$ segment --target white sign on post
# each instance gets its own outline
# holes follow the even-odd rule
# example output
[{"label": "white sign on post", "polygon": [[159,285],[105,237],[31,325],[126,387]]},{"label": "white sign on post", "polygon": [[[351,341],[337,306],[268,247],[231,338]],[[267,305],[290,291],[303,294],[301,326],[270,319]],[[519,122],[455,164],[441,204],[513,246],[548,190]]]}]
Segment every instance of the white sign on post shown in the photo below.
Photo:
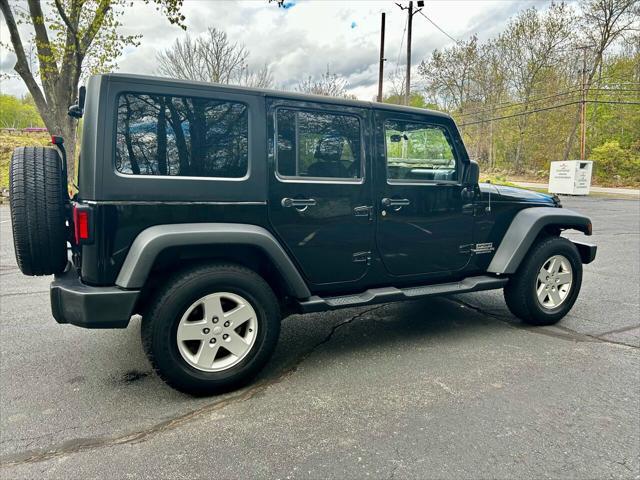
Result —
[{"label": "white sign on post", "polygon": [[592,161],[586,161],[572,160],[570,161],[561,161],[551,162],[548,191],[551,193],[575,195],[588,195],[590,190],[592,171]]}]

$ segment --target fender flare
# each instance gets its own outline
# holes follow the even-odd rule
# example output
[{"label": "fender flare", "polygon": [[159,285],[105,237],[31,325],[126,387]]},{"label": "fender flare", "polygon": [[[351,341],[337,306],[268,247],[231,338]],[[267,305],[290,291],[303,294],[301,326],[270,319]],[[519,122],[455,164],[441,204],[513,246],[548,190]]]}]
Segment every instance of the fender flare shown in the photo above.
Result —
[{"label": "fender flare", "polygon": [[308,298],[311,294],[304,280],[287,254],[272,234],[265,229],[254,225],[219,223],[198,223],[194,224],[167,224],[150,227],[138,234],[128,252],[115,283],[120,287],[127,289],[139,289],[143,287],[154,263],[158,255],[167,248],[177,246],[229,244],[254,246],[263,251],[272,262],[282,276],[288,289],[288,293],[298,298]]},{"label": "fender flare", "polygon": [[522,210],[516,214],[502,240],[487,270],[488,272],[500,274],[511,274],[515,273],[521,262],[526,255],[529,249],[541,231],[548,226],[556,226],[562,229],[573,229],[581,231],[587,235],[591,235],[592,227],[591,220],[587,217],[573,211],[562,208],[548,207],[531,207]]}]

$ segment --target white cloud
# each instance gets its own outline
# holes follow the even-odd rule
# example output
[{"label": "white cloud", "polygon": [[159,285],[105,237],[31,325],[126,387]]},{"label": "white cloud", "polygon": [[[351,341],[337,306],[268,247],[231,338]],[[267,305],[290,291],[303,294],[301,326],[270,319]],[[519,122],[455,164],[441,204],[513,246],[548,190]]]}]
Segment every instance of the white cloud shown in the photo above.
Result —
[{"label": "white cloud", "polygon": [[[309,75],[315,76],[324,72],[329,64],[331,71],[345,76],[353,93],[364,99],[371,99],[377,91],[380,15],[384,10],[387,14],[386,57],[386,72],[392,71],[405,62],[405,52],[400,50],[401,42],[406,47],[403,37],[407,13],[400,10],[393,1],[346,2],[342,1],[289,1],[294,5],[287,9],[278,8],[264,0],[242,1],[235,2],[223,0],[209,1],[186,0],[183,8],[189,35],[199,35],[209,27],[223,29],[233,40],[246,44],[251,53],[250,60],[256,67],[266,63],[271,65],[276,84],[290,88]],[[511,15],[533,4],[544,5],[546,1],[463,0],[454,2],[429,0],[423,11],[443,29],[455,38],[464,39],[475,33],[482,39],[496,35]],[[156,54],[169,46],[178,38],[186,34],[179,27],[172,25],[151,6],[137,0],[123,15],[123,34],[141,33],[143,37],[140,47],[126,49],[119,61],[119,71],[133,73],[154,74],[156,69]],[[415,66],[435,48],[440,48],[453,42],[419,15],[415,15],[413,26],[413,62]],[[7,93],[22,94],[26,91],[20,79],[2,80],[1,90]],[[11,69],[13,58],[11,53],[3,51],[0,57],[0,71],[6,72]],[[3,20],[0,29],[1,40],[8,43],[8,35]]]}]

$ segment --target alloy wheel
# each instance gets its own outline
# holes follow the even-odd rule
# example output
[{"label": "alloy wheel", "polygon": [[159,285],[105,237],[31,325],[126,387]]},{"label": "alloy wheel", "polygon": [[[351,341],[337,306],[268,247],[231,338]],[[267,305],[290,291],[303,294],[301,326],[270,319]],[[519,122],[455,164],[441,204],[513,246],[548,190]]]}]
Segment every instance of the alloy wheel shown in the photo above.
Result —
[{"label": "alloy wheel", "polygon": [[543,308],[551,310],[556,308],[562,304],[568,297],[573,283],[573,271],[570,263],[568,259],[561,255],[554,255],[544,262],[539,271],[536,283],[536,294],[538,302]]},{"label": "alloy wheel", "polygon": [[194,302],[185,312],[178,325],[176,339],[179,352],[185,361],[194,368],[207,372],[218,372],[231,368],[243,360],[251,350],[256,340],[258,325],[256,312],[248,300],[237,294],[226,292],[217,292],[203,297]]}]

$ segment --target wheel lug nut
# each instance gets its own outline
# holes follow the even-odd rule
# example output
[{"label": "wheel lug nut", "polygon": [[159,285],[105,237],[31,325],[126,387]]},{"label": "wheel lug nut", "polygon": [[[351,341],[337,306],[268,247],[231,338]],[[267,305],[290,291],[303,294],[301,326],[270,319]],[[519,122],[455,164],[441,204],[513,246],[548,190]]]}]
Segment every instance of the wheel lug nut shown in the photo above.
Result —
[{"label": "wheel lug nut", "polygon": [[208,328],[204,328],[203,330],[203,334],[208,334],[210,331],[210,329]]},{"label": "wheel lug nut", "polygon": [[229,321],[226,321],[224,324],[225,327],[229,327],[230,324]]},{"label": "wheel lug nut", "polygon": [[217,318],[219,317],[213,317],[212,320],[213,323],[217,323],[219,319]]},{"label": "wheel lug nut", "polygon": [[223,337],[224,340],[228,339],[229,335],[228,334],[224,334]]},{"label": "wheel lug nut", "polygon": [[217,340],[215,339],[217,338],[211,338],[210,341],[211,344],[215,344]]}]

